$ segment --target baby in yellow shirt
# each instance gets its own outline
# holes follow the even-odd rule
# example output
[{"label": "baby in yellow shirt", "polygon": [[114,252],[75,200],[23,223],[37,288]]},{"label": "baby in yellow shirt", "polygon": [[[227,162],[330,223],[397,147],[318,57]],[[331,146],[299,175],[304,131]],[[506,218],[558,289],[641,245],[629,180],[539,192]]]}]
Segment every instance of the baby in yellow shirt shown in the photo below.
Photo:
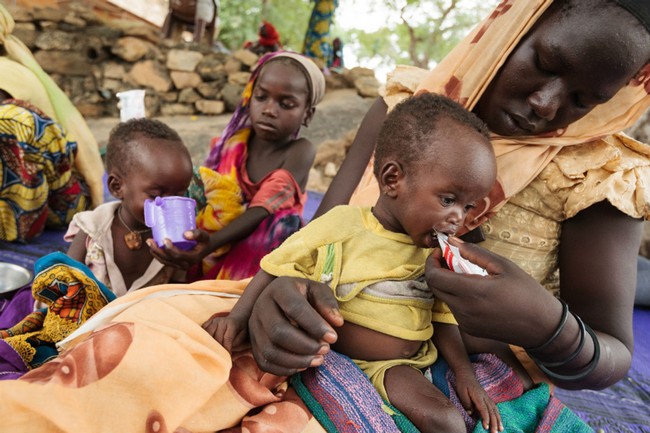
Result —
[{"label": "baby in yellow shirt", "polygon": [[[338,338],[332,349],[351,357],[368,376],[384,399],[400,409],[421,432],[465,431],[463,417],[442,393],[424,377],[420,370],[434,363],[439,351],[457,376],[457,394],[465,396],[470,409],[482,417],[484,426],[494,432],[503,429],[497,408],[477,381],[452,314],[444,303],[436,302],[424,279],[425,262],[432,248],[438,245],[437,232],[454,236],[463,226],[467,212],[489,193],[496,179],[496,160],[484,124],[475,116],[456,103],[440,95],[427,93],[405,99],[388,114],[380,132],[375,152],[374,171],[382,193],[373,207],[339,206],[313,221],[289,238],[278,248],[263,258],[261,268],[229,315],[211,319],[203,325],[226,349],[239,348],[246,340],[250,313],[257,298],[270,281],[279,276],[296,276],[327,283],[336,295],[345,324],[337,329]],[[436,322],[435,333],[431,322]]]}]

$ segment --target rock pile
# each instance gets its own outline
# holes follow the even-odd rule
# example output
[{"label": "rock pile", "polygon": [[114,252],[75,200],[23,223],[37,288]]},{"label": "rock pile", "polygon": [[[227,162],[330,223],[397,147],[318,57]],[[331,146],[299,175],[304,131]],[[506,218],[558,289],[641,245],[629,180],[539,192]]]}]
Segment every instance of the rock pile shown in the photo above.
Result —
[{"label": "rock pile", "polygon": [[[40,65],[51,75],[85,117],[117,117],[116,93],[135,88],[147,89],[145,101],[148,116],[200,115],[217,115],[233,111],[239,101],[242,90],[250,76],[251,67],[257,63],[258,56],[247,50],[239,50],[232,53],[214,52],[210,47],[162,39],[158,28],[141,21],[104,20],[80,1],[72,1],[60,9],[45,8],[28,11],[14,7],[11,12],[16,22],[14,34],[31,49]],[[327,77],[328,89],[347,87],[356,89],[361,96],[376,97],[379,84],[371,69],[355,68],[337,73],[332,72]]]}]

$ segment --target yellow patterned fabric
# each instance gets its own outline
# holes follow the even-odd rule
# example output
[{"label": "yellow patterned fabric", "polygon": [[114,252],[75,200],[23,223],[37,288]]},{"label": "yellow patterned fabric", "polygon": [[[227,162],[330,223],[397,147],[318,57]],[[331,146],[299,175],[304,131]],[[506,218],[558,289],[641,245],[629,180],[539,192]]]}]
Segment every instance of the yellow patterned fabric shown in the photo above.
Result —
[{"label": "yellow patterned fabric", "polygon": [[199,172],[203,183],[205,187],[205,195],[208,206],[200,211],[197,217],[197,224],[209,231],[216,231],[221,229],[244,212],[246,208],[242,202],[242,192],[237,181],[236,172],[234,167],[229,175],[219,173],[205,167],[200,167]]},{"label": "yellow patterned fabric", "polygon": [[[601,151],[608,149],[607,142],[619,139],[610,137],[634,124],[650,105],[649,87],[650,77],[649,64],[611,99],[564,129],[534,136],[506,137],[493,134],[491,138],[497,157],[498,181],[490,195],[468,218],[467,229],[475,227],[494,215],[503,204],[533,181],[564,147],[583,146],[593,141],[605,141],[594,147],[585,147],[569,175],[582,176],[596,161],[609,160]],[[551,0],[503,0],[490,15],[481,23],[429,73],[410,67],[398,67],[388,80],[382,94],[390,109],[400,100],[415,92],[436,92],[447,96],[472,110],[501,66],[518,43],[553,1]],[[617,205],[621,210],[633,216],[647,215],[648,194],[645,185],[644,169],[640,168],[641,160],[648,158],[647,144],[627,143],[621,157],[626,159],[615,167],[613,163],[605,170],[613,174],[606,183],[609,188],[626,191],[625,200],[632,200],[624,204],[620,200]],[[374,203],[379,193],[370,166],[350,203],[361,204]],[[627,190],[633,185],[637,191]],[[592,193],[603,195],[601,190]]]},{"label": "yellow patterned fabric", "polygon": [[[200,167],[199,170],[200,177],[205,189],[204,192],[207,205],[200,210],[197,216],[197,226],[212,233],[222,229],[242,214],[244,213],[247,207],[243,202],[241,189],[238,183],[236,169],[233,167],[230,174],[223,174],[205,167]],[[211,253],[212,257],[217,258],[229,251],[231,245],[226,245]]]},{"label": "yellow patterned fabric", "polygon": [[69,140],[59,125],[35,107],[18,100],[7,100],[0,104],[0,240],[27,242],[41,233],[46,225],[62,227],[68,224],[75,213],[85,210],[90,206],[90,198],[85,184],[74,168],[77,152],[77,144]]},{"label": "yellow patterned fabric", "polygon": [[307,56],[313,59],[317,59],[324,66],[330,64],[333,56],[333,51],[330,31],[333,21],[335,11],[338,6],[338,0],[314,0],[314,5],[307,29],[303,47],[303,53]]},{"label": "yellow patterned fabric", "polygon": [[[36,275],[32,284],[32,292],[34,299],[48,306],[29,315],[22,321],[10,329],[0,330],[0,338],[21,357],[26,367],[30,369],[37,367],[58,355],[55,345],[71,334],[115,297],[104,285],[97,281],[91,271],[84,265],[71,259],[62,253],[58,252],[43,257],[36,262],[35,267]],[[4,344],[0,349],[0,356],[6,349]]]},{"label": "yellow patterned fabric", "polygon": [[0,57],[0,88],[10,93],[13,98],[24,100],[36,106],[51,118],[56,120],[64,127],[66,132],[78,145],[78,157],[75,162],[76,168],[89,186],[93,207],[97,206],[103,202],[103,182],[102,178],[104,171],[103,165],[96,140],[82,116],[66,95],[38,63],[27,46],[13,35],[14,21],[4,5],[0,2],[0,41],[6,52],[6,57]]}]

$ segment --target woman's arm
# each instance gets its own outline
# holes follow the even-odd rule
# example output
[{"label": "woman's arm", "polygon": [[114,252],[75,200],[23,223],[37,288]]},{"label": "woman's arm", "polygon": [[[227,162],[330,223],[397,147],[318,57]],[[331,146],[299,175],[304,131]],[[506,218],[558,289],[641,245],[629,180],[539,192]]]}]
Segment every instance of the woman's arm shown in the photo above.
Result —
[{"label": "woman's arm", "polygon": [[321,203],[314,216],[319,216],[335,206],[347,203],[359,182],[373,153],[380,129],[387,112],[387,107],[382,98],[378,98],[367,112],[362,121],[352,144],[340,168],[323,198]]},{"label": "woman's arm", "polygon": [[289,277],[277,277],[262,292],[254,305],[249,322],[249,331],[253,355],[262,370],[277,375],[288,376],[304,369],[322,364],[324,355],[329,351],[329,346],[336,342],[337,336],[334,328],[343,325],[343,319],[339,311],[337,302],[331,289],[326,284],[305,279]]},{"label": "woman's arm", "polygon": [[[560,386],[568,388],[602,388],[617,382],[630,367],[632,343],[631,319],[636,271],[636,257],[642,229],[641,222],[623,214],[608,203],[598,203],[564,223],[560,253],[561,283],[561,298],[567,302],[570,310],[580,316],[586,324],[595,330],[602,353],[595,369],[585,377],[573,380],[553,380]],[[555,332],[563,314],[561,303],[515,264],[478,246],[461,242],[455,238],[450,241],[459,247],[463,256],[488,270],[490,275],[486,277],[458,274],[443,268],[438,253],[427,261],[427,277],[434,294],[449,305],[463,331],[473,336],[492,339],[529,348],[543,345]],[[557,338],[540,353],[535,352],[535,357],[543,362],[558,362],[568,358],[579,346],[580,332],[577,320],[570,313],[566,322]],[[586,332],[584,345],[575,358],[555,371],[564,375],[581,371],[593,357],[595,348],[591,337]]]},{"label": "woman's arm", "polygon": [[[624,377],[630,367],[633,347],[632,316],[636,283],[637,257],[643,229],[643,221],[626,215],[607,202],[601,202],[583,211],[563,224],[559,254],[561,297],[568,304],[570,311],[576,314],[597,333],[601,355],[595,371],[582,380],[571,383],[556,381],[561,386],[569,388],[603,388],[611,385]],[[573,367],[588,363],[594,352],[592,338],[586,337],[585,346]],[[562,333],[561,337],[570,335],[570,330]],[[570,314],[569,321],[575,321]]]}]

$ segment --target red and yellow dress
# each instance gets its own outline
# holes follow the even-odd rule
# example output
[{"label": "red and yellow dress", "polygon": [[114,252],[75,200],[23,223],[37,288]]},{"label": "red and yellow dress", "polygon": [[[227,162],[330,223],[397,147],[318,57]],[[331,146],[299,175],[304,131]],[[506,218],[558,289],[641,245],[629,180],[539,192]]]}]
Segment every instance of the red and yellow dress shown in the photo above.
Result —
[{"label": "red and yellow dress", "polygon": [[273,170],[257,183],[250,179],[246,169],[248,142],[251,132],[250,128],[243,128],[232,135],[224,144],[220,152],[221,156],[215,168],[200,167],[199,171],[207,204],[199,211],[196,226],[212,233],[224,227],[251,207],[262,207],[270,213],[250,235],[241,240],[219,249],[205,258],[203,262],[202,271],[192,275],[193,279],[222,279],[237,280],[253,276],[260,268],[259,264],[262,257],[277,247],[288,237],[303,225],[302,216],[306,195],[300,188],[291,173],[284,169]]}]

